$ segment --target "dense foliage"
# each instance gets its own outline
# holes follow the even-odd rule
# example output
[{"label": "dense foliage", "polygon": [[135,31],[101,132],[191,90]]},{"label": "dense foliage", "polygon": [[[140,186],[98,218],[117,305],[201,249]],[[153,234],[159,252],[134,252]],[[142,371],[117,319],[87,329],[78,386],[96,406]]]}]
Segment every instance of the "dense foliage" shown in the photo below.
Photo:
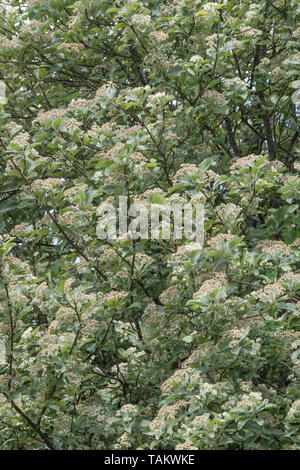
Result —
[{"label": "dense foliage", "polygon": [[[226,0],[222,3],[199,0],[77,0],[13,0],[0,3],[0,76],[2,93],[0,111],[0,449],[298,449],[300,444],[300,337],[299,205],[300,185],[299,131],[297,125],[300,52],[299,6],[295,0]],[[97,209],[104,201],[115,202],[123,194],[131,201],[169,203],[205,199],[205,243],[202,250],[195,250],[188,240],[100,240],[97,235]]]}]

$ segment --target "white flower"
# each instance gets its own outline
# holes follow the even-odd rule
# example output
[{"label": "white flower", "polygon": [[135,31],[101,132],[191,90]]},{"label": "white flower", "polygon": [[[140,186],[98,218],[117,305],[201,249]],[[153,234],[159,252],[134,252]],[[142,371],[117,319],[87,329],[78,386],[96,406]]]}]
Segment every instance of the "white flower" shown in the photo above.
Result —
[{"label": "white flower", "polygon": [[132,16],[131,20],[132,24],[139,26],[146,26],[150,24],[151,22],[151,17],[148,15],[138,14],[136,14]]},{"label": "white flower", "polygon": [[26,339],[30,337],[32,333],[33,329],[34,328],[30,327],[26,329],[21,336],[21,338]]},{"label": "white flower", "polygon": [[198,55],[195,55],[190,58],[190,62],[195,63],[202,61],[203,59],[202,57]]}]

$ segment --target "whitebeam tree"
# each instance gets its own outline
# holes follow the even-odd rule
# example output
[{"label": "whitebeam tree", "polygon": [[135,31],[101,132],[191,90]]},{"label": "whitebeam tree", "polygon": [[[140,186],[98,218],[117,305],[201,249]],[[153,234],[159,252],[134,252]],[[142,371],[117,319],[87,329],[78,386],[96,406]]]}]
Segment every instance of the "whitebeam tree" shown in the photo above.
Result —
[{"label": "whitebeam tree", "polygon": [[[299,7],[296,0],[229,0],[208,3],[202,0],[77,0],[2,0],[0,12],[0,449],[25,449],[300,449],[300,376],[300,273],[299,269],[300,227],[300,162],[297,117],[299,113]],[[102,240],[97,236],[98,208],[103,202],[115,204],[122,195],[130,202],[169,204],[205,200],[205,242],[202,250],[194,249],[189,240],[115,239]]]}]

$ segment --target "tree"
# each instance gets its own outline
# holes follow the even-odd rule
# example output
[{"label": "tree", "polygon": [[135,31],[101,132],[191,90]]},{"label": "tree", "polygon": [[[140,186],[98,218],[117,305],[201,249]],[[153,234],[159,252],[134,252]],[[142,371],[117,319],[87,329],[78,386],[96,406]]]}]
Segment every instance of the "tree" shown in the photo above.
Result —
[{"label": "tree", "polygon": [[[0,446],[6,449],[299,449],[300,398],[299,393],[299,326],[300,284],[299,261],[300,234],[299,223],[300,166],[297,118],[299,114],[299,7],[295,0],[206,2],[199,0],[161,1],[107,0],[16,0],[2,2],[0,18],[1,51],[0,58],[1,99],[0,104],[0,334]],[[205,203],[205,243],[201,251],[186,239],[100,239],[97,234],[98,208],[104,203],[116,204],[120,196],[127,197],[128,203],[184,204],[201,198]]]}]

